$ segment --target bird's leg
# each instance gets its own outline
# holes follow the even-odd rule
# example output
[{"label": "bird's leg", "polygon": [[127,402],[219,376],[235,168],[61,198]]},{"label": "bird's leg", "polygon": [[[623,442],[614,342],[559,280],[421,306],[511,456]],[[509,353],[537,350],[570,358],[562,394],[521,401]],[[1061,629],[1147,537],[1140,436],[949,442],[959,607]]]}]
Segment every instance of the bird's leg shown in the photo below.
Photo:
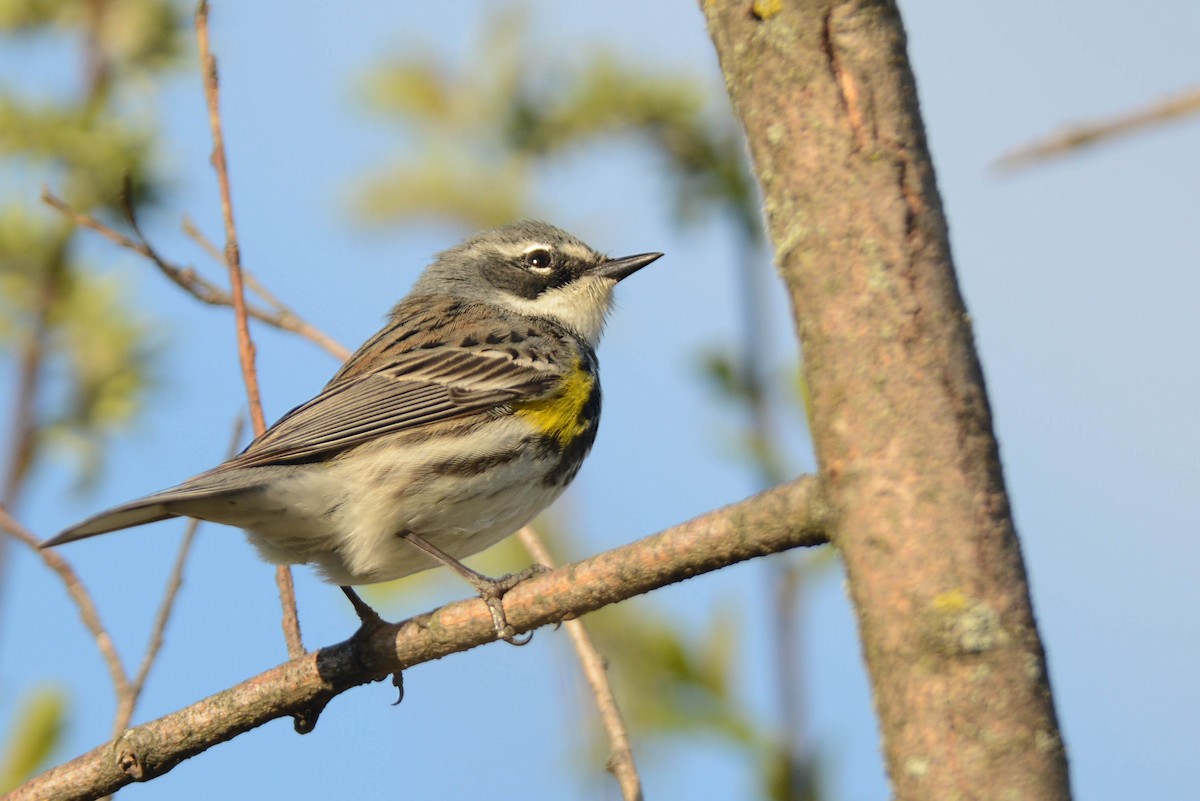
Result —
[{"label": "bird's leg", "polygon": [[[349,586],[343,586],[339,587],[349,600],[361,622],[360,627],[350,639],[357,649],[358,659],[365,665],[362,650],[370,636],[376,631],[387,624],[377,612],[370,606]],[[394,704],[399,704],[404,696],[403,674],[397,670],[393,675],[393,685],[398,689],[398,697]]]},{"label": "bird's leg", "polygon": [[386,623],[377,612],[371,607],[349,586],[339,586],[352,605],[361,623],[359,631],[355,636],[367,636]]},{"label": "bird's leg", "polygon": [[507,621],[502,602],[503,596],[520,582],[534,575],[547,572],[547,567],[536,563],[518,574],[510,574],[497,578],[488,577],[474,570],[422,537],[412,532],[405,531],[400,533],[401,537],[422,551],[456,572],[473,586],[488,606],[498,638],[515,645],[526,645],[532,637],[532,632],[528,632],[525,637],[518,637],[513,628]]}]

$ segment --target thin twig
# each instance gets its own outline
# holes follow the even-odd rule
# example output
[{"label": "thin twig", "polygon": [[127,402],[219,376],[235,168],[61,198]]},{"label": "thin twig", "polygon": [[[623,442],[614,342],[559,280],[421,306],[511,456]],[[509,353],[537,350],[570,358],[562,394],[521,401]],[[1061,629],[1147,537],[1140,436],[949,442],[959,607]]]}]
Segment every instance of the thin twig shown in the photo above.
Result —
[{"label": "thin twig", "polygon": [[254,436],[260,436],[266,429],[255,365],[256,350],[249,331],[239,245],[233,214],[231,191],[219,107],[219,84],[216,60],[210,53],[207,21],[208,15],[208,2],[202,2],[198,5],[195,17],[195,27],[200,57],[203,82],[213,145],[210,159],[217,177],[225,235],[224,260],[229,272],[241,367],[249,404]]},{"label": "thin twig", "polygon": [[37,416],[36,411],[51,323],[50,317],[60,290],[64,267],[62,249],[58,248],[45,265],[38,286],[28,335],[22,345],[20,363],[10,436],[10,447],[5,472],[3,489],[0,493],[0,503],[10,507],[14,505],[33,462],[37,429]]},{"label": "thin twig", "polygon": [[[185,214],[181,222],[181,229],[190,238],[214,260],[219,264],[225,265],[225,257],[221,251],[199,228],[189,216]],[[280,299],[271,292],[253,275],[249,269],[242,265],[243,278],[247,287],[277,313],[285,312],[288,308]]]},{"label": "thin twig", "polygon": [[[321,347],[336,358],[344,362],[350,357],[351,351],[306,321],[272,292],[250,271],[243,266],[243,274],[246,286],[271,308],[278,319],[289,321],[288,329],[303,336]],[[224,265],[223,253],[199,229],[192,220],[185,215],[182,224],[183,231],[215,260]]]},{"label": "thin twig", "polygon": [[[208,3],[201,0],[195,13],[195,26],[205,96],[213,144],[211,159],[218,181],[226,240],[224,254],[229,273],[239,348],[239,356],[255,436],[261,435],[266,429],[255,365],[255,350],[249,329],[239,248],[233,213],[231,194],[219,106],[219,84],[216,60],[210,52],[208,25]],[[282,624],[289,654],[294,658],[304,653],[296,608],[295,593],[290,568],[281,564],[275,571],[283,613]]]},{"label": "thin twig", "polygon": [[202,232],[191,218],[185,213],[181,221],[181,228],[186,235],[190,238],[215,261],[224,266],[224,255],[211,240]]},{"label": "thin twig", "polygon": [[182,585],[183,570],[200,522],[197,518],[190,518],[188,522],[153,625],[148,643],[136,676],[128,687],[128,692],[120,696],[113,726],[113,737],[117,736],[128,727],[143,690],[150,671],[163,645],[165,628],[170,618],[178,592]]},{"label": "thin twig", "polygon": [[[15,397],[13,401],[8,451],[5,461],[0,503],[9,508],[15,507],[35,460],[38,436],[37,412],[51,330],[51,316],[59,294],[64,270],[65,239],[55,249],[44,265],[38,286],[28,332],[21,345]],[[6,585],[3,579],[7,571],[8,542],[6,538],[0,538],[0,591]]]},{"label": "thin twig", "polygon": [[[810,787],[807,770],[812,758],[806,752],[806,731],[808,724],[799,689],[804,680],[801,650],[804,640],[801,629],[803,622],[800,606],[804,598],[801,565],[796,554],[778,555],[760,568],[767,571],[770,603],[774,611],[775,636],[769,641],[776,673],[780,730],[779,746],[786,769],[786,798],[806,798],[804,788]],[[742,330],[740,356],[745,404],[749,412],[747,438],[750,444],[749,451],[761,490],[785,481],[787,471],[767,386],[765,358],[770,340],[767,308],[757,267],[763,259],[762,238],[744,227],[739,242],[743,266],[739,273]]]},{"label": "thin twig", "polygon": [[[608,679],[606,661],[596,648],[582,621],[578,618],[563,621],[584,671],[587,682],[594,698],[601,721],[609,740],[610,755],[606,765],[617,781],[624,801],[641,801],[644,794],[631,747],[627,728]],[[553,569],[557,566],[545,545],[531,526],[524,526],[516,535],[535,561]]]},{"label": "thin twig", "polygon": [[785,771],[786,798],[815,798],[814,758],[808,747],[806,732],[808,728],[802,681],[803,656],[801,651],[804,641],[801,632],[805,594],[804,577],[805,563],[791,553],[770,559],[774,638],[774,652],[781,733],[779,743]]},{"label": "thin twig", "polygon": [[293,658],[306,653],[302,640],[295,593],[293,575],[289,566],[285,565],[276,565],[275,576],[281,604],[281,626],[287,645],[289,656]]},{"label": "thin twig", "polygon": [[[234,301],[229,293],[200,275],[192,267],[181,267],[168,261],[152,247],[140,230],[130,202],[126,200],[126,215],[138,239],[134,239],[124,235],[94,217],[76,210],[45,188],[41,200],[76,224],[96,232],[115,244],[143,256],[150,261],[170,280],[200,302],[214,306],[232,307]],[[348,353],[345,348],[290,310],[273,312],[254,305],[248,305],[247,314],[254,319],[278,329],[296,333],[318,345],[335,357],[344,361]]]},{"label": "thin twig", "polygon": [[1107,140],[1134,133],[1141,129],[1200,112],[1200,87],[1195,87],[1136,110],[1102,120],[1090,121],[1070,126],[1060,132],[1016,149],[998,158],[994,164],[998,170],[1012,171],[1028,167],[1039,161],[1081,149]]},{"label": "thin twig", "polygon": [[54,551],[39,549],[39,539],[15,520],[4,505],[0,505],[0,527],[8,531],[11,535],[31,548],[49,568],[59,575],[69,595],[76,605],[83,623],[92,635],[110,674],[117,697],[121,699],[128,693],[129,683],[127,674],[110,636],[100,618],[92,598],[69,563]]},{"label": "thin twig", "polygon": [[[803,645],[801,604],[804,599],[802,567],[797,554],[782,554],[759,568],[767,571],[769,598],[774,614],[776,636],[769,641],[776,670],[780,732],[779,745],[786,771],[785,798],[810,798],[811,783],[808,768],[812,760],[806,749],[808,723],[799,689],[804,681],[802,650]],[[769,316],[757,267],[763,260],[762,239],[743,228],[739,251],[744,254],[740,280],[742,307],[741,361],[746,401],[749,413],[748,438],[751,444],[750,453],[758,475],[759,489],[777,485],[786,479],[787,471],[767,386],[765,356],[769,351]]]}]

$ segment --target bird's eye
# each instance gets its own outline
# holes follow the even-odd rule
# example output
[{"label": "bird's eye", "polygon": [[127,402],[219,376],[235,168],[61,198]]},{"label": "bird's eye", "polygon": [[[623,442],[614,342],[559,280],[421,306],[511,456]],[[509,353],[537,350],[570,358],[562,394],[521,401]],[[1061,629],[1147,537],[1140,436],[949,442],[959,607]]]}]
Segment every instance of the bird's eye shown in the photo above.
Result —
[{"label": "bird's eye", "polygon": [[525,253],[523,257],[526,265],[531,268],[540,272],[544,272],[549,270],[552,263],[552,254],[547,249],[537,248]]}]

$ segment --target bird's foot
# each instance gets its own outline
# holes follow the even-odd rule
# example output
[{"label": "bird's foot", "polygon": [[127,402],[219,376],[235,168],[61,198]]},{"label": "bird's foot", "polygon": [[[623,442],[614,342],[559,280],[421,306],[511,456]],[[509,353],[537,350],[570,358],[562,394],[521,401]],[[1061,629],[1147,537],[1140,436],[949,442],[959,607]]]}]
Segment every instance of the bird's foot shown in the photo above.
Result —
[{"label": "bird's foot", "polygon": [[534,564],[519,573],[506,575],[499,578],[491,578],[474,570],[423,537],[412,532],[405,531],[398,534],[411,544],[451,569],[471,584],[488,606],[498,638],[515,645],[526,645],[532,637],[532,632],[519,637],[507,620],[502,603],[504,595],[523,580],[550,570],[541,564]]},{"label": "bird's foot", "polygon": [[519,573],[509,574],[496,578],[491,578],[473,571],[473,576],[463,575],[473,585],[488,606],[498,638],[517,646],[523,646],[532,639],[532,630],[519,637],[508,622],[504,610],[502,600],[504,595],[523,581],[534,576],[549,572],[549,568],[540,564],[534,564]]},{"label": "bird's foot", "polygon": [[[366,651],[367,644],[375,632],[389,624],[349,586],[341,586],[340,588],[350,602],[360,620],[360,627],[350,638],[357,660],[364,668],[368,667],[368,659]],[[397,688],[398,697],[393,705],[397,705],[403,700],[404,694],[403,676],[399,670],[393,674],[393,685]]]}]

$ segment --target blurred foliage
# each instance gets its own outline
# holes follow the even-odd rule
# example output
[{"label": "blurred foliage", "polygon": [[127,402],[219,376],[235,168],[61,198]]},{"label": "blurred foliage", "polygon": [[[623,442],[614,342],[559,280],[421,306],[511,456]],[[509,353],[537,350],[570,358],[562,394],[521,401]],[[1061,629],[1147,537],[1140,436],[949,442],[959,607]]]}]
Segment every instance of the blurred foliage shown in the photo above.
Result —
[{"label": "blurred foliage", "polygon": [[27,164],[40,162],[48,181],[69,185],[70,195],[67,200],[81,212],[98,208],[120,209],[124,177],[129,174],[135,181],[135,196],[142,201],[148,200],[152,189],[144,179],[148,174],[146,159],[151,150],[151,131],[133,128],[114,114],[98,114],[53,103],[20,102],[0,90],[0,158],[19,159]]},{"label": "blurred foliage", "polygon": [[55,33],[73,36],[84,30],[94,49],[103,54],[106,67],[126,73],[157,70],[173,65],[181,52],[184,32],[183,11],[179,4],[165,0],[0,0],[0,33],[13,35],[43,33]]},{"label": "blurred foliage", "polygon": [[371,109],[403,124],[421,157],[364,178],[355,196],[355,218],[375,224],[393,224],[432,214],[460,222],[471,228],[487,227],[529,214],[530,189],[538,171],[550,159],[571,149],[609,141],[624,134],[641,136],[678,186],[670,194],[681,221],[694,222],[707,210],[734,221],[751,240],[761,239],[761,222],[755,184],[749,172],[737,128],[726,110],[706,107],[711,94],[695,77],[664,75],[601,51],[565,65],[538,60],[543,48],[531,46],[526,15],[511,7],[497,12],[486,25],[471,62],[456,70],[420,50],[387,62],[368,75],[360,94]]},{"label": "blurred foliage", "polygon": [[79,5],[67,0],[4,0],[0,5],[0,31],[7,33],[25,31],[53,24],[61,17],[66,17],[68,7]]},{"label": "blurred foliage", "polygon": [[[730,606],[699,633],[690,633],[643,603],[636,612],[627,605],[607,607],[587,616],[587,625],[608,664],[610,677],[629,727],[640,743],[647,737],[710,737],[722,740],[742,751],[747,759],[756,762],[762,796],[777,801],[816,801],[819,797],[819,765],[810,753],[794,754],[772,723],[756,718],[742,696],[738,682],[745,682],[745,672],[759,670],[739,662],[748,645],[740,638],[741,614]],[[592,730],[592,764],[602,764],[609,745],[597,722]],[[804,561],[796,567],[807,572],[812,565]]]},{"label": "blurred foliage", "polygon": [[104,439],[138,415],[145,393],[154,386],[154,357],[162,344],[147,317],[128,308],[122,283],[113,276],[78,271],[74,276],[56,309],[54,350],[62,355],[62,364],[53,365],[65,380],[52,382],[67,388],[53,403],[44,402],[40,433],[43,442],[75,455],[80,468],[80,482],[86,485],[97,478],[101,469]]},{"label": "blurred foliage", "polygon": [[73,455],[83,483],[98,475],[106,437],[136,417],[148,387],[156,345],[148,320],[132,309],[121,281],[84,262],[79,230],[39,201],[40,185],[48,186],[79,211],[110,217],[124,216],[126,180],[140,209],[162,193],[154,163],[156,131],[141,112],[148,83],[177,61],[185,29],[183,10],[171,0],[0,0],[0,41],[62,54],[62,72],[76,71],[73,93],[54,92],[33,83],[46,75],[10,74],[0,86],[0,173],[15,177],[0,196],[0,348],[11,360],[17,379],[7,383],[17,414],[7,442],[4,500],[11,504],[51,441]]},{"label": "blurred foliage", "polygon": [[632,731],[697,735],[707,731],[741,746],[759,746],[759,727],[735,699],[735,655],[742,652],[736,617],[728,614],[713,621],[701,634],[689,636],[675,623],[655,615],[631,614],[622,607],[608,607],[588,616],[588,626],[609,662],[609,669]]},{"label": "blurred foliage", "polygon": [[488,161],[474,161],[470,155],[455,153],[452,149],[433,146],[418,166],[393,166],[366,183],[358,199],[358,220],[370,223],[387,223],[399,218],[435,216],[468,220],[477,228],[491,227],[521,217],[527,204],[523,172],[516,164],[495,164]]},{"label": "blurred foliage", "polygon": [[[709,347],[698,359],[700,375],[718,399],[736,408],[748,410],[753,423],[731,437],[733,453],[755,471],[763,488],[778,484],[789,477],[786,455],[779,440],[768,421],[753,418],[776,400],[769,395],[770,388],[786,382],[758,376],[753,370],[758,366],[736,356],[730,347]],[[787,408],[805,410],[800,396],[788,398]],[[797,370],[798,380],[803,384],[803,374]]]},{"label": "blurred foliage", "polygon": [[28,693],[15,716],[3,750],[0,754],[0,793],[4,793],[16,787],[39,770],[46,762],[62,738],[65,725],[67,703],[63,693],[55,687],[39,687]]},{"label": "blurred foliage", "polygon": [[[669,194],[680,222],[694,224],[708,213],[736,226],[744,243],[757,248],[763,242],[758,201],[736,126],[725,109],[707,107],[713,93],[691,76],[664,75],[604,52],[559,65],[538,60],[546,49],[530,45],[525,15],[510,9],[496,13],[468,64],[456,71],[420,52],[385,64],[367,79],[362,96],[370,107],[402,122],[422,156],[373,173],[356,194],[356,218],[382,225],[434,214],[480,228],[528,215],[538,170],[573,150],[625,137],[646,144],[676,186]],[[38,175],[78,210],[110,216],[123,214],[122,184],[128,175],[140,208],[162,194],[153,160],[156,131],[127,108],[146,83],[174,62],[182,46],[183,11],[171,0],[0,0],[0,36],[53,41],[58,48],[82,42],[78,97],[46,97],[10,78],[0,86],[0,171]],[[84,261],[78,231],[29,197],[0,196],[0,347],[20,357],[32,344],[41,349],[34,386],[37,415],[30,435],[35,456],[49,443],[64,444],[76,453],[83,477],[97,474],[105,435],[136,416],[151,379],[155,343],[150,324],[131,309],[120,281]],[[788,760],[770,726],[750,715],[737,687],[740,625],[733,612],[693,636],[645,605],[635,614],[623,606],[589,617],[611,665],[636,737],[705,734],[725,739],[762,761],[763,793],[773,798],[799,798],[786,777]],[[0,790],[38,769],[61,735],[64,702],[59,694],[44,689],[31,695],[12,726],[0,773]],[[744,404],[754,396],[730,357],[712,361],[712,372],[730,399]],[[527,564],[515,538],[482,556],[481,568]],[[446,578],[447,571],[430,571],[426,576]],[[387,597],[388,585],[371,594]]]},{"label": "blurred foliage", "polygon": [[[73,456],[78,484],[98,476],[107,437],[136,417],[147,392],[158,343],[149,321],[133,307],[120,279],[86,260],[83,238],[92,236],[40,202],[41,187],[50,187],[78,211],[109,217],[124,216],[128,201],[123,194],[127,182],[140,209],[161,194],[154,164],[156,132],[143,113],[149,83],[176,60],[183,38],[183,11],[171,0],[0,0],[0,46],[52,55],[59,71],[11,71],[0,82],[0,174],[7,179],[0,184],[0,359],[10,379],[3,382],[14,417],[5,427],[0,462],[4,482],[0,502],[13,506],[31,473],[52,446]],[[32,689],[12,718],[7,743],[0,757],[0,793],[12,788],[41,768],[61,740],[67,701],[55,688]]]},{"label": "blurred foliage", "polygon": [[756,186],[748,170],[739,133],[727,114],[706,113],[705,100],[711,94],[693,77],[659,76],[639,65],[622,64],[611,54],[599,53],[580,69],[548,72],[556,77],[545,86],[520,86],[506,126],[509,140],[515,150],[545,156],[593,140],[605,139],[629,131],[645,136],[652,151],[664,158],[664,166],[677,185],[671,196],[681,221],[694,222],[708,209],[736,223],[742,234],[752,241],[762,240],[762,227]]},{"label": "blurred foliage", "polygon": [[[762,361],[748,352],[757,347],[760,328],[751,321],[746,321],[747,337],[739,356],[729,346],[708,349],[700,358],[700,372],[718,399],[747,412],[747,425],[731,438],[733,451],[754,471],[762,488],[773,486],[791,477],[787,458],[771,412],[780,406],[801,413],[806,420],[810,408],[808,390],[803,371],[794,368],[791,381],[763,375]],[[783,731],[776,737],[761,743],[754,753],[762,760],[761,771],[766,797],[780,801],[819,801],[821,797],[821,762],[805,741],[806,720],[794,693],[780,690],[779,709]],[[783,553],[772,556],[764,585],[770,588],[774,613],[789,622],[778,627],[774,645],[777,671],[796,684],[802,684],[802,668],[798,654],[802,648],[799,631],[805,588],[811,579],[835,565],[836,553],[832,548],[798,553]],[[785,403],[778,403],[771,390],[781,386],[793,389]],[[751,306],[752,314],[761,313]]]}]

